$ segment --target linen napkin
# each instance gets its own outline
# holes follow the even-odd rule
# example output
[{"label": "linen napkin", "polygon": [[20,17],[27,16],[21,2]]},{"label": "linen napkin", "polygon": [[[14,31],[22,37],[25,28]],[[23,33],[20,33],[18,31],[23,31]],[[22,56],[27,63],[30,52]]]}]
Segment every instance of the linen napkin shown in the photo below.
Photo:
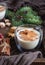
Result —
[{"label": "linen napkin", "polygon": [[17,55],[9,56],[0,56],[0,65],[31,65],[32,62],[38,57],[42,58],[42,53],[39,51],[35,51],[37,52],[25,52]]}]

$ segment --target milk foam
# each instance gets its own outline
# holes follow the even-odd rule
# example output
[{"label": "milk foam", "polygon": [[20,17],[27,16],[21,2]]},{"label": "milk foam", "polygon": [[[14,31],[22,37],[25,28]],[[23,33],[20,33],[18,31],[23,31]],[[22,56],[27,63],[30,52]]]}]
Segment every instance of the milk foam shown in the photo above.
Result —
[{"label": "milk foam", "polygon": [[[18,41],[21,46],[26,49],[31,49],[35,48],[38,44],[40,39],[40,33],[36,30],[32,28],[23,28],[21,29],[16,33]],[[33,31],[37,34],[39,35],[37,36],[38,38],[32,41],[28,40],[25,40],[21,39],[20,35],[21,36],[19,33],[22,31],[26,31],[25,30]]]}]

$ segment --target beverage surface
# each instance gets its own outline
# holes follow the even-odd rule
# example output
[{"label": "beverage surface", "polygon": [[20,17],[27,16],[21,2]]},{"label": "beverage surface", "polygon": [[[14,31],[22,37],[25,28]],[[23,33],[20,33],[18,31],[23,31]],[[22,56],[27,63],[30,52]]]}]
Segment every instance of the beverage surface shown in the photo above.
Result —
[{"label": "beverage surface", "polygon": [[0,6],[0,12],[5,10],[6,9],[5,6],[1,5]]},{"label": "beverage surface", "polygon": [[40,34],[38,31],[32,28],[28,28],[18,31],[17,36],[18,34],[19,39],[21,39],[27,41],[34,41],[39,38]]}]

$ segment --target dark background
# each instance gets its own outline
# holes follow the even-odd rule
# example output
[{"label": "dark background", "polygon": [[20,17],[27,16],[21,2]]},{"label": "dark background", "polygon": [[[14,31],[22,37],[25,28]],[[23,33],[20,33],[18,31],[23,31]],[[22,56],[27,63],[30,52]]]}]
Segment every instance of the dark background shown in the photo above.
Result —
[{"label": "dark background", "polygon": [[[36,9],[37,9],[37,11],[44,21],[45,19],[45,0],[0,0],[0,2],[6,2],[8,6],[9,9],[13,9],[14,11],[19,8],[22,4],[23,3],[24,5],[24,1],[27,2]],[[21,2],[21,3],[20,4],[20,2]]]}]

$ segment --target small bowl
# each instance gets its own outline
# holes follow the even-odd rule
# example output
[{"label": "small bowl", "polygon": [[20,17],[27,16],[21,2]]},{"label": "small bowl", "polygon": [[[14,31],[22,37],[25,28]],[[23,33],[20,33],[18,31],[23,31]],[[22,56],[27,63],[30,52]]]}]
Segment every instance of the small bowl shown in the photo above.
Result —
[{"label": "small bowl", "polygon": [[0,19],[1,21],[4,17],[6,13],[7,7],[6,3],[0,2]]},{"label": "small bowl", "polygon": [[[43,37],[43,31],[41,26],[39,25],[40,26],[29,24],[26,24],[22,25],[18,27],[17,28],[15,32],[15,36],[16,44],[18,48],[22,48],[27,50],[31,50],[36,48],[39,44],[41,44]],[[38,34],[38,38],[34,40],[30,41],[32,40],[25,40],[19,37],[19,35],[20,31],[24,31],[25,30],[33,30]],[[23,35],[23,37],[24,37],[24,36]],[[27,37],[26,36],[26,38],[27,38]]]}]

